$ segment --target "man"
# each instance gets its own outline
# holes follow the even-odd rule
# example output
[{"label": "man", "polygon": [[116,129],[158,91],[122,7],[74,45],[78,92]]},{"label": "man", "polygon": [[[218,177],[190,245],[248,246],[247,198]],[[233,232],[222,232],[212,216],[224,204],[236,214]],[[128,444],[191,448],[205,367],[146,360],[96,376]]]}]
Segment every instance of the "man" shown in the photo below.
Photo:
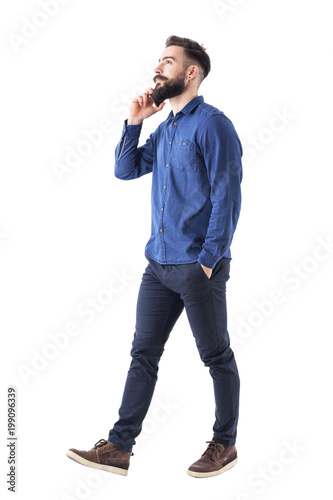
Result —
[{"label": "man", "polygon": [[[119,412],[119,419],[109,433],[108,440],[101,439],[90,451],[68,450],[67,455],[79,463],[123,475],[127,475],[132,450],[153,396],[157,375],[159,361],[170,333],[181,313],[185,309],[202,361],[208,367],[213,380],[216,409],[213,436],[201,458],[190,466],[188,474],[195,477],[209,477],[222,473],[237,464],[237,452],[235,446],[239,399],[239,376],[227,329],[226,290],[231,257],[230,246],[240,213],[242,168],[241,161],[242,147],[232,123],[221,111],[205,103],[203,97],[198,95],[199,86],[210,70],[210,59],[203,46],[189,39],[172,36],[167,39],[166,45],[155,71],[155,89],[150,88],[132,101],[129,118],[125,122],[121,138],[116,150],[115,177],[126,180],[133,179],[152,172],[152,219],[151,236],[145,248],[145,255],[149,262],[143,275],[138,297],[135,333],[131,351],[132,359]],[[164,108],[164,99],[169,99],[172,111],[142,147],[137,147],[143,121]]]}]

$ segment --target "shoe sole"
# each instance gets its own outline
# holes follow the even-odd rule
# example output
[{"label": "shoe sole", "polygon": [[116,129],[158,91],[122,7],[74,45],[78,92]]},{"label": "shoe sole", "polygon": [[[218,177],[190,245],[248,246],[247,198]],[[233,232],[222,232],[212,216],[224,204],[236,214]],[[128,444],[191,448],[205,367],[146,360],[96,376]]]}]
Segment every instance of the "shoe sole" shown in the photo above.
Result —
[{"label": "shoe sole", "polygon": [[126,469],[123,469],[116,467],[106,465],[93,462],[86,459],[69,450],[66,453],[67,457],[85,466],[109,472],[120,475],[127,476],[128,472]]},{"label": "shoe sole", "polygon": [[215,471],[209,472],[198,472],[192,471],[188,469],[187,474],[193,477],[202,478],[207,477],[211,477],[222,474],[237,464],[238,460],[238,458],[236,458],[236,459],[226,465],[220,469]]}]

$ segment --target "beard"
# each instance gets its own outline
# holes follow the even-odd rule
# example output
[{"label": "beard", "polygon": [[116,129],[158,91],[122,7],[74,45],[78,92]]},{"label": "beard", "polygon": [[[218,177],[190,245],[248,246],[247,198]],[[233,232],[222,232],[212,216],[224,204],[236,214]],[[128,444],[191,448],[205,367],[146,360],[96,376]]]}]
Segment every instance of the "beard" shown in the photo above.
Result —
[{"label": "beard", "polygon": [[157,107],[164,101],[171,98],[175,97],[179,95],[184,91],[185,87],[185,82],[186,70],[185,70],[176,77],[176,78],[165,80],[163,84],[158,83],[153,92],[152,97]]}]

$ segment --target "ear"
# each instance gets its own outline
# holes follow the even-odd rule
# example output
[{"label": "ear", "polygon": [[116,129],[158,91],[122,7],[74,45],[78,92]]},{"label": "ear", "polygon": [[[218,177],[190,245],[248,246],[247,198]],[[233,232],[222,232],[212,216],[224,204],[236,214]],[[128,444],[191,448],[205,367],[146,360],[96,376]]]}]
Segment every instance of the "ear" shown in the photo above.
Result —
[{"label": "ear", "polygon": [[195,65],[191,65],[188,70],[188,77],[189,79],[193,79],[198,75],[199,71],[199,67]]}]

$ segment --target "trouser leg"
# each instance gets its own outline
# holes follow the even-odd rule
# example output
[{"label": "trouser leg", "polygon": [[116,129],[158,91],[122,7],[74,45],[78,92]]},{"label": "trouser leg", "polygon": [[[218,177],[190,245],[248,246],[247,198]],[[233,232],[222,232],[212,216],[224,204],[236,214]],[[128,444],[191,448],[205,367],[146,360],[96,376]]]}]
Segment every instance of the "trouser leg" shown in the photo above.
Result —
[{"label": "trouser leg", "polygon": [[150,262],[143,275],[140,287],[137,304],[135,333],[131,353],[132,359],[128,373],[119,414],[119,419],[109,433],[108,440],[125,451],[131,451],[137,437],[141,431],[143,422],[151,402],[157,378],[159,360],[164,350],[164,346],[174,325],[182,312],[184,304],[179,295],[162,284],[157,274],[153,271]]},{"label": "trouser leg", "polygon": [[184,302],[186,313],[202,360],[209,370],[213,380],[215,400],[215,422],[213,428],[213,439],[223,444],[230,445],[235,445],[237,429],[239,406],[239,391],[240,387],[239,376],[234,354],[230,346],[230,341],[227,326],[226,283],[229,278],[230,259],[222,258],[216,265],[210,280],[205,274],[199,263],[185,265],[181,271],[185,275],[182,280],[182,291],[180,295]]}]

